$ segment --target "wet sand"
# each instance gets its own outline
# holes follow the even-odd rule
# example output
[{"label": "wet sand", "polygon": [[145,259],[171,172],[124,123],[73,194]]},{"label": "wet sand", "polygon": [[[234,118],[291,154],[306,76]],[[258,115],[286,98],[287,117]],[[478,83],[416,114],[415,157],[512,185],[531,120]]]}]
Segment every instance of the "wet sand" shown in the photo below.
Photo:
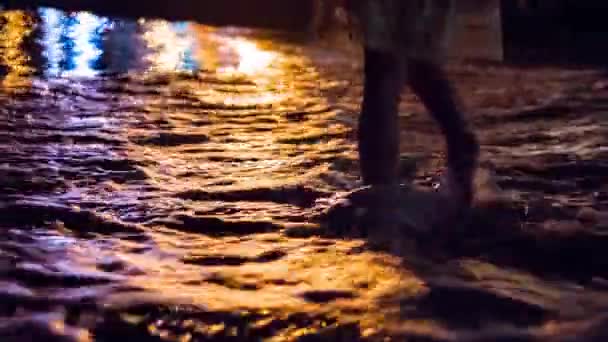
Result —
[{"label": "wet sand", "polygon": [[[115,20],[82,12],[69,14],[49,9],[34,11],[5,11],[1,22],[0,151],[0,336],[3,341],[169,340],[374,341],[389,338],[396,341],[605,341],[608,336],[608,262],[605,257],[608,201],[607,127],[608,81],[600,70],[570,70],[554,67],[528,69],[491,65],[456,64],[450,68],[482,143],[482,167],[492,175],[482,189],[501,196],[500,201],[481,201],[471,224],[442,245],[403,233],[401,254],[366,246],[366,238],[332,227],[318,229],[319,213],[328,207],[327,197],[358,187],[354,133],[361,92],[361,58],[347,49],[331,49],[321,42],[306,44],[260,31],[229,28],[217,29],[185,22]],[[431,188],[443,170],[442,138],[416,99],[406,93],[403,100],[403,180]]]}]

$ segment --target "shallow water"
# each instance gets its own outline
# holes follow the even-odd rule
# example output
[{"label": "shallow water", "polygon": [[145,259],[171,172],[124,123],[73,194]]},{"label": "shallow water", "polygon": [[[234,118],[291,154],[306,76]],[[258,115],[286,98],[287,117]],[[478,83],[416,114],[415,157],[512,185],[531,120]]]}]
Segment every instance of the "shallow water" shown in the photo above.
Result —
[{"label": "shallow water", "polygon": [[[316,228],[316,218],[333,194],[358,186],[353,130],[361,88],[359,58],[351,53],[266,32],[159,20],[124,20],[43,8],[33,11],[3,11],[0,26],[1,69],[0,105],[0,334],[3,340],[209,340],[379,340],[389,336],[396,340],[529,340],[602,339],[608,335],[602,323],[608,308],[605,254],[607,148],[604,112],[608,107],[608,88],[599,71],[514,70],[504,67],[457,66],[454,70],[482,141],[484,167],[493,171],[491,182],[509,199],[504,206],[480,209],[470,232],[437,251],[427,243],[409,242],[403,256],[365,247],[365,238],[327,233]],[[440,136],[410,95],[404,98],[404,177],[429,187],[437,178],[442,160]]]}]

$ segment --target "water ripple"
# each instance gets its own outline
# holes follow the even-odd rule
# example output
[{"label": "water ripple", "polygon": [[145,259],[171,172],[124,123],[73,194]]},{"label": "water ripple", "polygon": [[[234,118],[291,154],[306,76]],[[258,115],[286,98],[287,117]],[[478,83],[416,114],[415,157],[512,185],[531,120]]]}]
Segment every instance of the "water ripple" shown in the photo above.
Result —
[{"label": "water ripple", "polygon": [[[365,247],[365,240],[348,232],[325,231],[316,224],[338,192],[351,190],[358,185],[353,128],[361,92],[360,65],[356,56],[327,51],[326,47],[234,28],[217,29],[193,23],[107,18],[88,13],[43,8],[36,11],[2,11],[0,23],[0,155],[0,335],[8,340],[47,339],[86,341],[135,338],[179,340],[381,340],[386,337],[440,341],[523,340],[562,341],[571,336],[607,336],[605,312],[608,308],[606,248],[606,127],[603,112],[608,95],[596,85],[601,76],[591,71],[486,69],[463,65],[452,71],[459,80],[483,144],[483,165],[491,171],[493,184],[509,201],[480,211],[474,219],[476,231],[461,235],[445,249],[450,261],[441,260],[425,242],[416,248],[415,241],[399,256]],[[403,144],[403,178],[428,186],[436,180],[442,158],[440,138],[413,98],[408,95]],[[592,97],[571,85],[597,90]]]}]

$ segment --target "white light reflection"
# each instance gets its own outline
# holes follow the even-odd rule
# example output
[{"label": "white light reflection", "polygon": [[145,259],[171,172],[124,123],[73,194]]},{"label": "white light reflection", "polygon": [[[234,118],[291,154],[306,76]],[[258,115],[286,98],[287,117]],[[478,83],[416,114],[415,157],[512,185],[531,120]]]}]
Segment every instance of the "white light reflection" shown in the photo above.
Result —
[{"label": "white light reflection", "polygon": [[99,59],[103,51],[97,47],[94,41],[98,39],[103,29],[108,22],[106,18],[101,18],[86,12],[78,12],[74,18],[77,22],[68,30],[67,35],[73,42],[73,54],[72,58],[73,68],[66,73],[70,76],[76,76],[89,77],[97,74],[97,70],[93,67],[93,63]]},{"label": "white light reflection", "polygon": [[41,44],[43,48],[42,54],[47,60],[45,74],[52,77],[65,76],[90,77],[97,74],[94,64],[100,58],[102,51],[97,45],[96,41],[100,41],[102,32],[110,25],[110,20],[85,12],[80,12],[68,16],[62,11],[50,8],[42,8],[38,10],[41,18],[42,35]]},{"label": "white light reflection", "polygon": [[41,8],[38,13],[42,19],[42,38],[41,43],[43,47],[42,55],[46,58],[47,64],[44,72],[48,76],[59,76],[61,72],[61,63],[64,57],[64,55],[60,44],[62,28],[62,24],[65,19],[65,15],[60,11],[50,8]]},{"label": "white light reflection", "polygon": [[153,20],[149,21],[141,20],[142,25],[145,31],[143,38],[151,52],[146,59],[149,64],[152,71],[168,72],[175,71],[194,71],[198,70],[199,66],[193,55],[194,49],[196,45],[196,41],[191,31],[190,24],[186,22],[171,23],[160,20]]}]

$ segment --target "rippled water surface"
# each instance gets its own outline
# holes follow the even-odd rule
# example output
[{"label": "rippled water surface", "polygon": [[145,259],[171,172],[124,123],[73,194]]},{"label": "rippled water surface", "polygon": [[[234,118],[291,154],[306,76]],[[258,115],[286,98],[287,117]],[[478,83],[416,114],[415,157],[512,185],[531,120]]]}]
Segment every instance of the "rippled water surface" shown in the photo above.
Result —
[{"label": "rippled water surface", "polygon": [[[607,138],[608,83],[599,71],[546,68],[527,70],[495,66],[458,65],[452,70],[483,144],[483,166],[491,176],[486,187],[506,198],[501,205],[480,208],[470,229],[445,246],[405,239],[402,256],[364,247],[366,239],[317,229],[316,218],[333,194],[355,188],[358,181],[353,130],[361,88],[358,54],[332,48],[332,43],[311,43],[267,32],[158,20],[123,20],[41,7],[37,10],[0,12],[0,335],[3,341],[48,340],[297,340],[396,340],[435,341],[470,340],[605,340],[608,308],[608,262],[606,256],[608,147]],[[433,185],[443,160],[440,135],[411,95],[403,98],[403,177],[423,186]]]}]

